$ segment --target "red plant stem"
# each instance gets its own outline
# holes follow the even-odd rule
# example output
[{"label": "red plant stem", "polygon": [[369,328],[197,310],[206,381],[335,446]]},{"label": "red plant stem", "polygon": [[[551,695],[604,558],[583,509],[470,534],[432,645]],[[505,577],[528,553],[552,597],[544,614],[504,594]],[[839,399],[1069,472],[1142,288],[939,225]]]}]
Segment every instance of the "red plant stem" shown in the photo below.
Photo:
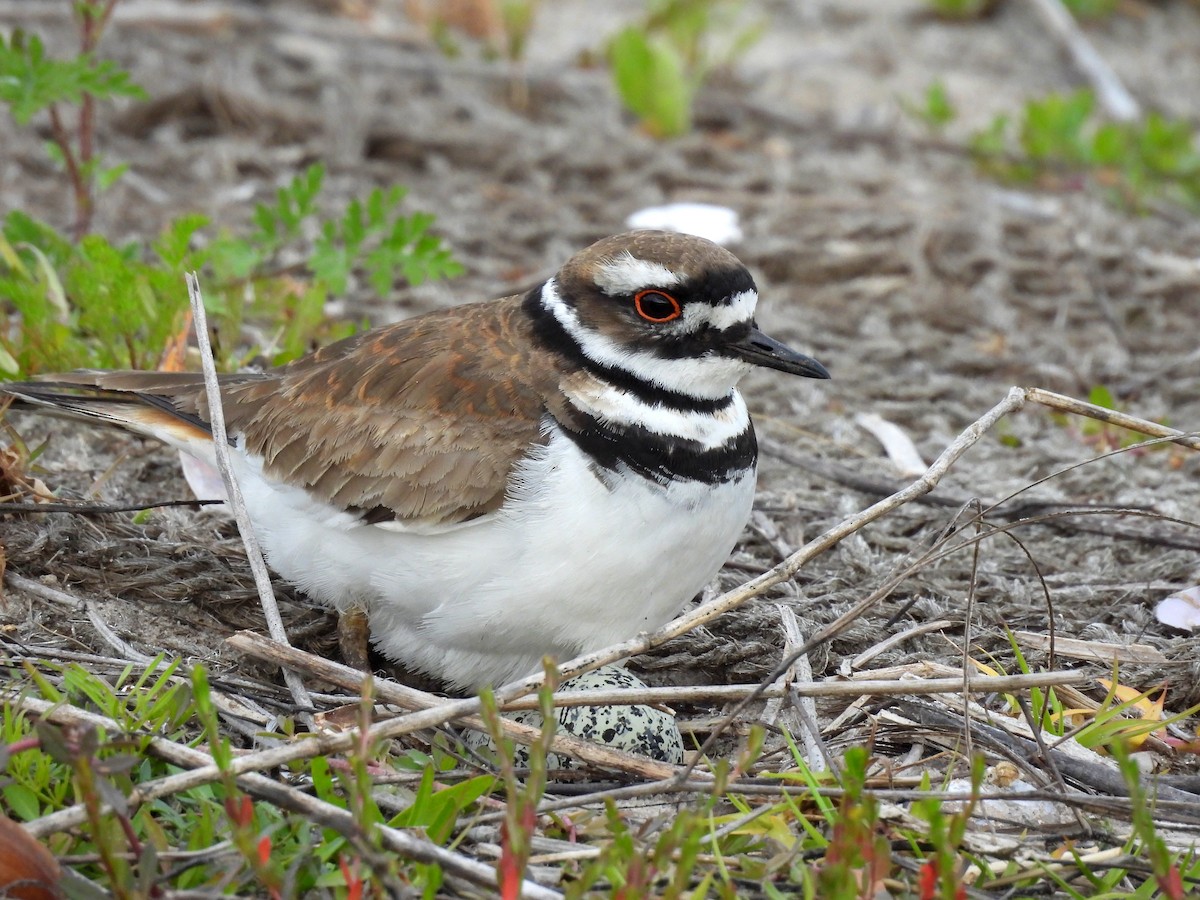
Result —
[{"label": "red plant stem", "polygon": [[76,215],[73,229],[76,240],[82,236],[90,222],[92,202],[89,187],[85,182],[78,157],[72,148],[69,135],[62,121],[57,105],[52,105],[49,109],[53,141],[60,148],[72,186],[76,209]]},{"label": "red plant stem", "polygon": [[40,740],[35,734],[13,742],[7,745],[6,750],[9,756],[31,749],[39,748]]},{"label": "red plant stem", "polygon": [[79,155],[81,163],[85,166],[92,160],[94,153],[94,142],[93,138],[94,130],[94,122],[95,98],[90,94],[84,94],[81,102],[78,125],[79,147]]},{"label": "red plant stem", "polygon": [[[76,240],[82,237],[90,227],[94,209],[94,201],[91,183],[85,180],[82,174],[94,157],[95,97],[85,93],[82,98],[78,119],[78,154],[72,154],[66,140],[66,134],[60,121],[55,129],[55,139],[63,150],[76,199],[76,213],[73,231]],[[95,0],[91,0],[77,8],[80,30],[80,41],[81,53],[88,54],[94,51],[106,26],[110,20],[118,0],[105,0],[102,6]],[[52,109],[52,120],[56,112]]]}]

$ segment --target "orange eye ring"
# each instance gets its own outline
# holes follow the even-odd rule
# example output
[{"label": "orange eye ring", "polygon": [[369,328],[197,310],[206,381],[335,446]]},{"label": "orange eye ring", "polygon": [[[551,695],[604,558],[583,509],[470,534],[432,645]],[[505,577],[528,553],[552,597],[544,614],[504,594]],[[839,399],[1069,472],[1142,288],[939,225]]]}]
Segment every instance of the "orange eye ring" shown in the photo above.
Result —
[{"label": "orange eye ring", "polygon": [[669,322],[678,318],[682,315],[682,308],[679,302],[672,296],[660,290],[649,289],[638,292],[634,297],[634,303],[637,313],[646,321],[658,324]]}]

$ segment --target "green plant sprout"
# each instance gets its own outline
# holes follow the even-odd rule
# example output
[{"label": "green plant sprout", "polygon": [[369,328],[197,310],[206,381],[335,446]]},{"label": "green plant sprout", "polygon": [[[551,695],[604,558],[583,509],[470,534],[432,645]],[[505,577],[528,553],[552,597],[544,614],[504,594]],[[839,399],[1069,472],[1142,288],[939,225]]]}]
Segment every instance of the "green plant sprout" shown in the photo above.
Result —
[{"label": "green plant sprout", "polygon": [[[112,61],[95,59],[95,50],[116,5],[116,0],[77,0],[72,5],[80,37],[80,52],[70,60],[49,58],[40,37],[15,30],[6,43],[0,35],[0,101],[8,105],[15,124],[25,126],[42,110],[48,113],[52,134],[46,151],[65,171],[72,190],[75,212],[71,232],[77,240],[89,231],[94,213],[96,192],[109,188],[126,169],[125,165],[105,166],[95,150],[96,103],[122,96],[144,100],[146,92]],[[77,106],[73,131],[67,126],[67,106]]]},{"label": "green plant sprout", "polygon": [[964,20],[981,18],[991,12],[997,4],[998,0],[928,0],[928,5],[935,15],[945,19],[956,20]]},{"label": "green plant sprout", "polygon": [[914,101],[903,98],[899,100],[902,110],[913,118],[921,122],[934,132],[939,132],[957,117],[957,110],[950,99],[943,82],[935,79],[928,87],[920,101]]},{"label": "green plant sprout", "polygon": [[1017,125],[1016,147],[1011,143],[1012,119],[1001,114],[972,138],[971,149],[982,170],[1001,180],[1019,183],[1053,183],[1085,172],[1128,208],[1143,209],[1152,198],[1163,197],[1200,209],[1200,156],[1189,123],[1153,113],[1136,123],[1103,123],[1096,120],[1093,94],[1083,90],[1067,95],[1054,94],[1028,102]]},{"label": "green plant sprout", "polygon": [[[762,25],[737,28],[736,19],[746,4],[740,0],[652,0],[645,20],[620,31],[611,41],[608,52],[614,83],[621,101],[638,119],[647,133],[660,138],[678,136],[690,130],[695,97],[700,87],[716,68],[730,64],[744,53],[762,36]],[[721,48],[714,48],[714,34],[733,34]]]},{"label": "green plant sprout", "polygon": [[[354,325],[326,326],[323,309],[329,297],[345,293],[360,276],[382,295],[398,281],[413,284],[462,272],[441,240],[430,232],[434,217],[425,213],[402,214],[403,188],[374,189],[364,201],[352,200],[340,216],[321,222],[316,211],[325,169],[317,163],[278,190],[274,202],[255,207],[256,231],[245,238],[225,232],[202,241],[210,220],[197,214],[178,217],[148,246],[116,246],[100,235],[89,235],[76,244],[59,236],[51,227],[19,211],[10,212],[0,227],[0,294],[11,303],[21,327],[0,333],[0,374],[11,377],[80,367],[153,368],[185,322],[186,304],[181,298],[184,271],[200,271],[212,285],[205,293],[216,333],[238,336],[249,317],[275,328],[269,352],[271,363],[285,362],[310,350],[316,338],[336,339],[352,332]],[[284,268],[277,260],[301,241],[305,222],[320,223],[312,251],[298,264]],[[243,360],[235,346],[221,347],[221,368],[236,368]]]}]

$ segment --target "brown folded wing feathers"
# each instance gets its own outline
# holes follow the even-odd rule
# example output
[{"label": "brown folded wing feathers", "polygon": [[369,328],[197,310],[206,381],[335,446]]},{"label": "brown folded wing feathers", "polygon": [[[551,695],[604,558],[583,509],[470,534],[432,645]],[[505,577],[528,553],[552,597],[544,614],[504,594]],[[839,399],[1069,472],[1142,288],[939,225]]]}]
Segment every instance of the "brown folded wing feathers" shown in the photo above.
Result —
[{"label": "brown folded wing feathers", "polygon": [[[340,342],[266,374],[221,376],[223,404],[229,434],[245,434],[246,450],[263,458],[268,475],[306,489],[339,508],[357,511],[373,522],[392,520],[434,526],[465,522],[500,507],[513,466],[531,447],[543,440],[539,427],[549,397],[556,393],[560,373],[548,365],[531,365],[527,319],[520,315],[520,297],[421,316]],[[143,372],[89,372],[55,377],[56,381],[164,397],[183,416],[209,420],[207,403],[199,375]]]}]

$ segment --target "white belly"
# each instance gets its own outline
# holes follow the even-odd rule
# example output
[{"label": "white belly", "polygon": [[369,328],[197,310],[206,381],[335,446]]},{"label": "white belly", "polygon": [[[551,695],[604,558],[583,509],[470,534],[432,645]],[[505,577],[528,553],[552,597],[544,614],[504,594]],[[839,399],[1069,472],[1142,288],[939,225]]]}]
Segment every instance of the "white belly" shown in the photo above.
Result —
[{"label": "white belly", "polygon": [[352,516],[311,500],[303,491],[267,481],[254,461],[239,458],[239,482],[270,565],[308,594],[341,609],[358,604],[368,609],[373,639],[382,653],[462,688],[504,682],[538,671],[543,654],[563,659],[622,640],[665,623],[716,574],[730,554],[749,516],[755,486],[755,471],[720,485],[684,482],[663,486],[635,475],[595,475],[576,446],[560,433],[553,433],[548,445],[522,465],[508,500],[498,512],[464,525],[434,533],[416,533],[392,527],[359,524]]}]

